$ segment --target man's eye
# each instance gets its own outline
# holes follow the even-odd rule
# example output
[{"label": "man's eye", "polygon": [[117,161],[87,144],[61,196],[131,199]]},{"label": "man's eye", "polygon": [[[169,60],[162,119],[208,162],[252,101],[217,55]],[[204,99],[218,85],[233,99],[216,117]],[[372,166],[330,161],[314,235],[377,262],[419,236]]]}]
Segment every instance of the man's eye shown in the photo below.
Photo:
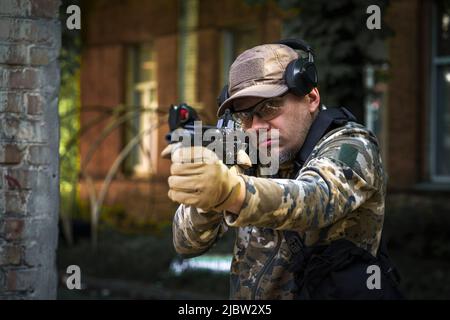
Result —
[{"label": "man's eye", "polygon": [[238,112],[240,113],[235,113],[234,116],[235,120],[237,120],[239,122],[244,122],[248,121],[248,119],[252,116],[247,112]]},{"label": "man's eye", "polygon": [[278,99],[270,99],[272,100],[268,100],[264,105],[264,107],[277,108],[281,107],[282,101]]},{"label": "man's eye", "polygon": [[279,109],[278,107],[273,105],[267,104],[261,108],[260,113],[263,116],[270,116],[276,113]]}]

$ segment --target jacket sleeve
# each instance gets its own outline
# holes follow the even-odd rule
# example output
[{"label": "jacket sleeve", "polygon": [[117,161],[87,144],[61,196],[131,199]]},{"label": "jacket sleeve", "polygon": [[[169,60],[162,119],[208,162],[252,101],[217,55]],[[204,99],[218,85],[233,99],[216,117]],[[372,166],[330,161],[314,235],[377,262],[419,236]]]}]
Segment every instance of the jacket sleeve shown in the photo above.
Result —
[{"label": "jacket sleeve", "polygon": [[205,212],[192,206],[180,205],[175,214],[173,222],[173,241],[175,249],[179,254],[186,258],[188,258],[200,255],[207,251],[216,241],[220,237],[226,232],[227,228],[226,224],[223,221],[223,214],[212,211],[210,212]]},{"label": "jacket sleeve", "polygon": [[240,214],[225,213],[225,220],[229,226],[242,226],[251,225],[282,230],[290,230],[305,231],[322,228],[330,225],[348,213],[356,209],[376,192],[384,192],[384,175],[378,150],[378,146],[374,137],[361,133],[333,139],[329,142],[324,142],[302,169],[296,179],[272,179],[243,176],[246,183],[246,195]]}]

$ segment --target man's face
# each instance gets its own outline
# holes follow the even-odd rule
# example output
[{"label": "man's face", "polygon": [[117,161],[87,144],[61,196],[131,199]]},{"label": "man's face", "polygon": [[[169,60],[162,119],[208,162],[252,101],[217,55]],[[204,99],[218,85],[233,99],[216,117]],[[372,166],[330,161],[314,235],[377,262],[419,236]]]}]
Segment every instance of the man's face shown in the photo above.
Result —
[{"label": "man's face", "polygon": [[[298,152],[303,144],[312,123],[317,112],[320,98],[317,89],[314,89],[312,93],[303,97],[299,97],[289,93],[280,98],[279,106],[279,110],[275,112],[274,117],[269,119],[263,119],[262,115],[257,113],[253,115],[253,120],[248,121],[243,126],[243,130],[248,131],[253,130],[258,136],[258,148],[266,146],[272,155],[278,154],[280,163],[292,160]],[[238,98],[234,103],[235,110],[242,110],[254,106],[265,99],[253,97]],[[276,129],[279,133],[279,143],[277,144],[275,139],[271,139],[274,135]],[[267,131],[267,135],[263,134]]]}]

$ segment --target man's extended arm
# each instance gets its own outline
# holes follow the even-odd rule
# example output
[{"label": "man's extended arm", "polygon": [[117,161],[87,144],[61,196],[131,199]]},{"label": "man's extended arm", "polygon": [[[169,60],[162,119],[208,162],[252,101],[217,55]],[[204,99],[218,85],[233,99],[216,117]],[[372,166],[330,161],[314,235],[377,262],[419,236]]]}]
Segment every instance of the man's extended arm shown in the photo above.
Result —
[{"label": "man's extended arm", "polygon": [[182,255],[188,257],[196,256],[201,254],[208,250],[223,233],[227,230],[227,226],[223,222],[223,214],[212,211],[208,212],[202,212],[201,210],[191,206],[180,205],[177,210],[173,222],[173,238],[174,246],[177,252]]},{"label": "man's extended arm", "polygon": [[312,160],[308,162],[301,172],[297,179],[269,179],[244,176],[246,184],[245,198],[238,215],[230,213],[225,214],[227,224],[231,226],[244,226],[251,225],[276,229],[293,230],[303,231],[328,226],[349,212],[357,208],[377,191],[382,191],[384,178],[377,145],[366,133],[361,133],[335,139],[325,145]]}]

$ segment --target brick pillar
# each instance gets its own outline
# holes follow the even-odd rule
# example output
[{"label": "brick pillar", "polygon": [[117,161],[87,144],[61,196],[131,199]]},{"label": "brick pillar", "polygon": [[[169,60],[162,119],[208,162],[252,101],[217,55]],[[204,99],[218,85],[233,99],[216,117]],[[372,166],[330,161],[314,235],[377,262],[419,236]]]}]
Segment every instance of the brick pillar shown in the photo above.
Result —
[{"label": "brick pillar", "polygon": [[58,106],[59,76],[58,56],[60,47],[61,30],[58,18],[59,0],[0,0],[0,7],[0,299],[52,299],[56,297],[57,276],[55,258],[57,243],[57,228],[59,205],[59,160],[58,156],[59,134]]},{"label": "brick pillar", "polygon": [[419,129],[417,125],[421,111],[425,106],[420,103],[420,92],[424,83],[428,79],[420,79],[420,66],[419,54],[421,47],[419,40],[419,15],[423,14],[419,5],[420,0],[399,0],[391,2],[387,12],[387,22],[394,32],[395,36],[389,40],[390,69],[389,84],[390,89],[387,114],[388,144],[388,157],[389,187],[398,190],[411,187],[419,181],[419,140]]}]

